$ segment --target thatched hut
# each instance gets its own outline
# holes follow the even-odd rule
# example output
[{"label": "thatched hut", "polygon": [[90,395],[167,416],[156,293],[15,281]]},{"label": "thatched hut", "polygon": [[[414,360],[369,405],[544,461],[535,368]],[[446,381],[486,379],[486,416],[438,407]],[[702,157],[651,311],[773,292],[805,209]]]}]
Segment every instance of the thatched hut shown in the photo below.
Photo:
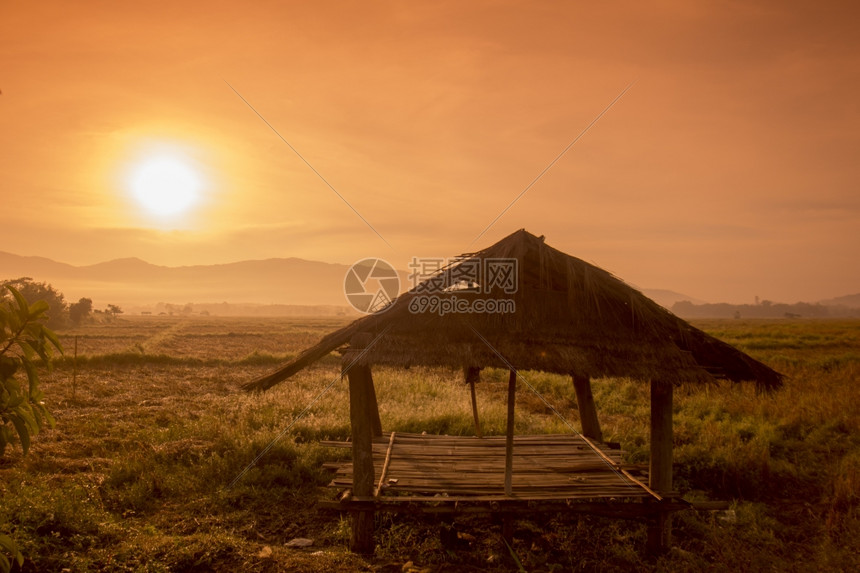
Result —
[{"label": "thatched hut", "polygon": [[[364,552],[372,551],[372,511],[388,507],[379,499],[394,443],[393,433],[387,441],[382,435],[371,371],[371,365],[409,367],[414,365],[445,366],[463,370],[472,387],[481,367],[509,368],[508,429],[504,444],[504,484],[498,492],[478,489],[461,490],[486,493],[476,498],[497,509],[502,501],[562,500],[570,507],[570,499],[618,499],[617,491],[596,489],[585,495],[559,486],[541,493],[524,486],[518,492],[514,467],[513,411],[518,370],[535,370],[572,376],[582,427],[581,439],[613,473],[642,487],[650,503],[631,513],[652,517],[651,547],[660,548],[668,544],[667,512],[680,506],[672,504],[672,387],[681,384],[707,384],[719,379],[754,382],[761,390],[774,390],[782,384],[781,375],[755,359],[691,326],[606,271],[546,245],[543,239],[521,229],[480,252],[463,255],[426,281],[399,296],[387,309],[364,317],[327,336],[279,370],[246,385],[248,390],[264,390],[286,379],[332,351],[344,347],[344,369],[349,379],[351,408],[353,463],[349,470],[352,483],[351,506],[355,511],[353,549]],[[589,380],[606,377],[627,377],[651,383],[651,460],[647,486],[620,468],[620,460],[606,454]],[[569,453],[570,444],[562,440],[559,447]],[[381,471],[378,488],[374,484]]]}]

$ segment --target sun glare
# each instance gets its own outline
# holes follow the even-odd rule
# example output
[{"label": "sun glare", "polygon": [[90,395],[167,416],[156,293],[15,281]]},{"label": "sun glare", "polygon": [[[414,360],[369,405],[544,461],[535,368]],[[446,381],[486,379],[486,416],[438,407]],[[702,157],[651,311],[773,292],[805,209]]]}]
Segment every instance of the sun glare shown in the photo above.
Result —
[{"label": "sun glare", "polygon": [[141,163],[132,171],[130,182],[133,195],[140,205],[152,214],[164,218],[175,217],[187,211],[198,201],[201,184],[200,176],[187,164],[178,158],[163,156],[150,158]]}]

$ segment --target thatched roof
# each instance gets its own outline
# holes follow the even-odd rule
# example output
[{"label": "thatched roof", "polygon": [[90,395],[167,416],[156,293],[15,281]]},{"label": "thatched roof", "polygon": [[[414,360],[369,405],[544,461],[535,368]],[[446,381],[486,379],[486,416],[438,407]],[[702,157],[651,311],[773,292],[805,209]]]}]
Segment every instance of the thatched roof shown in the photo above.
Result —
[{"label": "thatched roof", "polygon": [[[500,367],[542,371],[591,377],[626,377],[674,384],[711,382],[717,378],[755,382],[760,389],[771,390],[780,387],[783,376],[748,355],[686,323],[633,288],[602,269],[547,246],[542,238],[520,230],[479,252],[466,255],[434,277],[398,297],[387,309],[364,317],[328,335],[278,371],[244,385],[247,390],[265,390],[349,342],[355,334],[364,334],[373,341],[361,358],[362,363],[407,367],[415,365]],[[516,292],[487,274],[477,279],[477,292],[459,289],[474,268],[485,270],[499,260],[516,260]],[[440,304],[471,303],[476,300],[508,301],[501,304],[515,305],[515,312],[478,313],[452,312],[444,314],[425,306],[429,296]]]}]

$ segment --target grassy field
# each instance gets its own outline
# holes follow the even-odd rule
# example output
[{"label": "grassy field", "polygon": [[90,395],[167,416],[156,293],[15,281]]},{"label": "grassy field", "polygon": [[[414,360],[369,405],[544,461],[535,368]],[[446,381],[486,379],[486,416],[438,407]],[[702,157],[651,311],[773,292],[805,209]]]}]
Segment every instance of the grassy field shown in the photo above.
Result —
[{"label": "grassy field", "polygon": [[[238,385],[272,369],[343,322],[335,319],[263,319],[132,317],[61,333],[66,355],[42,384],[58,426],[37,436],[27,458],[14,446],[0,462],[0,530],[13,536],[26,556],[25,571],[383,571],[428,570],[508,570],[517,568],[500,538],[500,525],[487,518],[459,521],[460,546],[442,547],[438,523],[388,515],[378,517],[376,558],[370,562],[347,552],[348,522],[335,514],[318,512],[314,502],[333,496],[321,464],[350,454],[318,445],[321,439],[348,439],[349,424],[346,382],[338,380],[339,360],[335,355],[263,395],[245,395]],[[675,395],[675,481],[688,500],[732,499],[729,512],[684,512],[674,517],[674,548],[660,559],[644,558],[645,526],[638,522],[548,514],[517,522],[514,550],[526,571],[860,571],[860,321],[725,321],[694,323],[788,375],[784,390],[761,397],[750,387],[681,388]],[[379,368],[374,371],[385,430],[470,435],[472,426],[468,392],[454,371],[415,368],[408,371]],[[646,384],[614,379],[593,381],[594,393],[606,440],[621,442],[630,463],[648,463],[648,389]],[[503,433],[506,372],[488,371],[477,391],[484,431]],[[569,432],[538,398],[524,390],[518,397],[517,433]],[[571,380],[538,372],[524,375],[563,414],[578,425]],[[290,549],[283,545],[297,536],[315,540],[309,549]],[[333,381],[332,386],[286,434],[293,419]],[[72,357],[77,336],[77,376]],[[253,465],[256,456],[274,442],[270,450]]]}]

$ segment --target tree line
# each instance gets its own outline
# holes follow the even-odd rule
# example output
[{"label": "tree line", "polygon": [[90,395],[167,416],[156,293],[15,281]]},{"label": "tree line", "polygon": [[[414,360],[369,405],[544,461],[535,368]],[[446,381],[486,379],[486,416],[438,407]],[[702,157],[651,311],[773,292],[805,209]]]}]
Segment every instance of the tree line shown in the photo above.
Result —
[{"label": "tree line", "polygon": [[[12,286],[30,305],[40,300],[45,301],[48,306],[46,313],[46,327],[53,329],[58,329],[69,326],[77,326],[89,320],[96,314],[101,314],[109,319],[113,319],[124,311],[118,305],[110,304],[104,309],[94,309],[92,298],[82,297],[76,302],[67,303],[63,294],[51,285],[45,282],[38,282],[29,277],[19,277],[21,278],[0,281],[0,286]],[[9,297],[8,291],[0,296]]]},{"label": "tree line", "polygon": [[672,306],[671,311],[682,318],[837,318],[860,317],[860,309],[852,308],[840,305],[824,305],[817,303],[805,303],[801,302],[792,304],[776,303],[768,300],[764,300],[757,304],[731,304],[727,303],[705,304],[695,304],[689,301],[679,301]]}]

